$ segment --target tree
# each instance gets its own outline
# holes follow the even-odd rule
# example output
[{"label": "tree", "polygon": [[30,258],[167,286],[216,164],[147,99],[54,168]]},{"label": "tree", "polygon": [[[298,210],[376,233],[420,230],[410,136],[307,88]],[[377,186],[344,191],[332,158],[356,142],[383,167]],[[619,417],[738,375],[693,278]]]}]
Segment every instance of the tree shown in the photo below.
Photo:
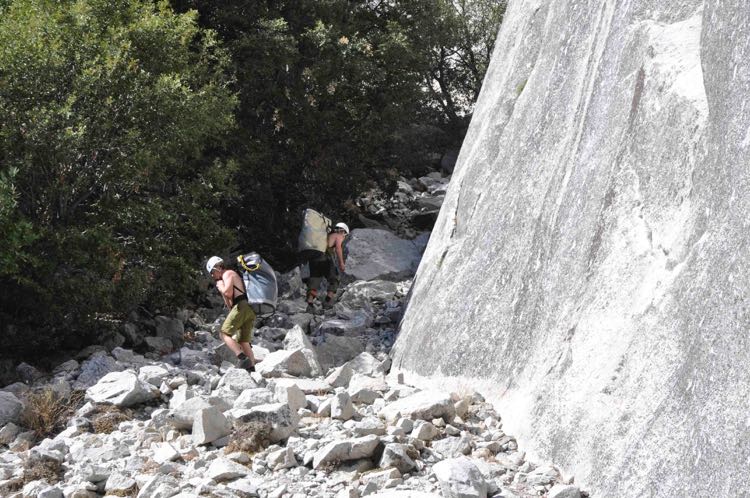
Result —
[{"label": "tree", "polygon": [[[232,0],[219,4],[209,0],[173,0],[178,11],[197,9],[203,26],[217,31],[231,53],[240,105],[237,111],[238,132],[222,154],[237,161],[241,196],[225,209],[227,224],[238,228],[242,245],[267,253],[282,269],[292,260],[301,207],[312,206],[334,217],[347,219],[346,202],[357,195],[368,181],[393,181],[391,170],[407,172],[414,168],[421,172],[427,163],[427,153],[460,143],[465,130],[467,114],[478,90],[497,28],[484,38],[479,23],[499,23],[496,4],[487,0],[454,4],[448,1],[284,0],[273,2],[254,0]],[[483,17],[491,7],[492,20]]]},{"label": "tree", "polygon": [[439,114],[439,120],[446,124],[452,132],[458,133],[462,138],[476,101],[490,60],[498,30],[502,22],[507,4],[507,0],[415,0],[403,3],[405,23],[414,49],[420,52],[414,57],[421,62],[420,69],[423,84],[429,95],[427,105]]},{"label": "tree", "polygon": [[[219,146],[233,125],[236,99],[229,88],[228,58],[212,31],[198,28],[195,11],[176,15],[166,3],[155,4],[142,0],[16,0],[0,3],[0,164],[6,179],[15,172],[13,203],[8,203],[8,187],[0,191],[0,199],[18,213],[20,234],[29,233],[22,223],[29,223],[35,240],[18,234],[14,246],[26,248],[21,268],[4,252],[17,250],[4,244],[1,261],[12,261],[0,268],[1,319],[20,333],[4,335],[3,354],[41,347],[54,348],[69,338],[75,339],[101,316],[121,315],[142,304],[161,308],[183,303],[196,286],[196,263],[209,251],[230,245],[232,236],[218,224],[218,204],[233,192],[226,183],[233,164],[205,158],[209,146]],[[45,333],[23,334],[32,328]]]},{"label": "tree", "polygon": [[28,247],[35,239],[31,223],[22,218],[17,208],[18,193],[14,185],[14,180],[19,170],[10,167],[7,171],[0,171],[0,233],[4,234],[0,240],[0,274],[12,279],[19,280],[23,278],[21,268],[25,262],[29,260],[29,255],[26,251]]}]

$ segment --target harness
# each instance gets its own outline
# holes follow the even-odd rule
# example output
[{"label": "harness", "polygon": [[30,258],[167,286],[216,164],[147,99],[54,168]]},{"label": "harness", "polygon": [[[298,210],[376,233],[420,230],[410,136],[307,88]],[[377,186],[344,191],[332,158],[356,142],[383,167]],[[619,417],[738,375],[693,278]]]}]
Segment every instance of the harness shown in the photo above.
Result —
[{"label": "harness", "polygon": [[238,290],[241,294],[234,296],[233,297],[232,302],[232,306],[236,306],[239,302],[243,301],[247,301],[247,296],[244,290],[240,289],[235,285],[233,285],[234,290]]}]

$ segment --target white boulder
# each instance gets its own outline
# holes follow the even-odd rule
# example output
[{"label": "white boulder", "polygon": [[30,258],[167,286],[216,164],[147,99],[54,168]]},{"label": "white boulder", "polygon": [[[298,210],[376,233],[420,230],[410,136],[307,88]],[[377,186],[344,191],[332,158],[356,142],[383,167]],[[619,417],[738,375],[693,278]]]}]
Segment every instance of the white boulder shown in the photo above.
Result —
[{"label": "white boulder", "polygon": [[86,399],[96,403],[107,403],[122,407],[127,407],[136,405],[153,399],[161,395],[159,390],[153,386],[141,380],[131,371],[125,371],[123,372],[111,372],[102,377],[97,383],[86,390]]}]

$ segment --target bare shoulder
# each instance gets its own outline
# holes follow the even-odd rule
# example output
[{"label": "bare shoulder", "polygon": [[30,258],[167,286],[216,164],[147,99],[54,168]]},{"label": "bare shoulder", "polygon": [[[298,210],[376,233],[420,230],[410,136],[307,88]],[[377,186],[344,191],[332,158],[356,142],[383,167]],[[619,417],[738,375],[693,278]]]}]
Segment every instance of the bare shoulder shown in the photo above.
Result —
[{"label": "bare shoulder", "polygon": [[242,278],[236,271],[230,270],[231,279],[234,285],[238,287],[242,288],[243,284],[243,282]]}]

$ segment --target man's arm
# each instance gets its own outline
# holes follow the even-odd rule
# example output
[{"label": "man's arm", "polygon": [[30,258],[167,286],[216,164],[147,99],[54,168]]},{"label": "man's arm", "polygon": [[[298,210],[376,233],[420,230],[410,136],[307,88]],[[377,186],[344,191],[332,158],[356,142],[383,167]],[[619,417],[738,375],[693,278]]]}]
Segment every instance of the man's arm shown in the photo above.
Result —
[{"label": "man's arm", "polygon": [[[221,279],[216,281],[216,285],[222,297],[227,308],[231,309],[232,305],[232,294],[233,290],[231,286],[231,277],[227,278],[230,272],[224,272]],[[227,293],[229,294],[227,297]]]},{"label": "man's arm", "polygon": [[337,257],[337,260],[339,264],[339,268],[342,273],[345,272],[345,265],[343,251],[343,243],[344,237],[340,236],[336,238],[335,245],[335,249]]}]

